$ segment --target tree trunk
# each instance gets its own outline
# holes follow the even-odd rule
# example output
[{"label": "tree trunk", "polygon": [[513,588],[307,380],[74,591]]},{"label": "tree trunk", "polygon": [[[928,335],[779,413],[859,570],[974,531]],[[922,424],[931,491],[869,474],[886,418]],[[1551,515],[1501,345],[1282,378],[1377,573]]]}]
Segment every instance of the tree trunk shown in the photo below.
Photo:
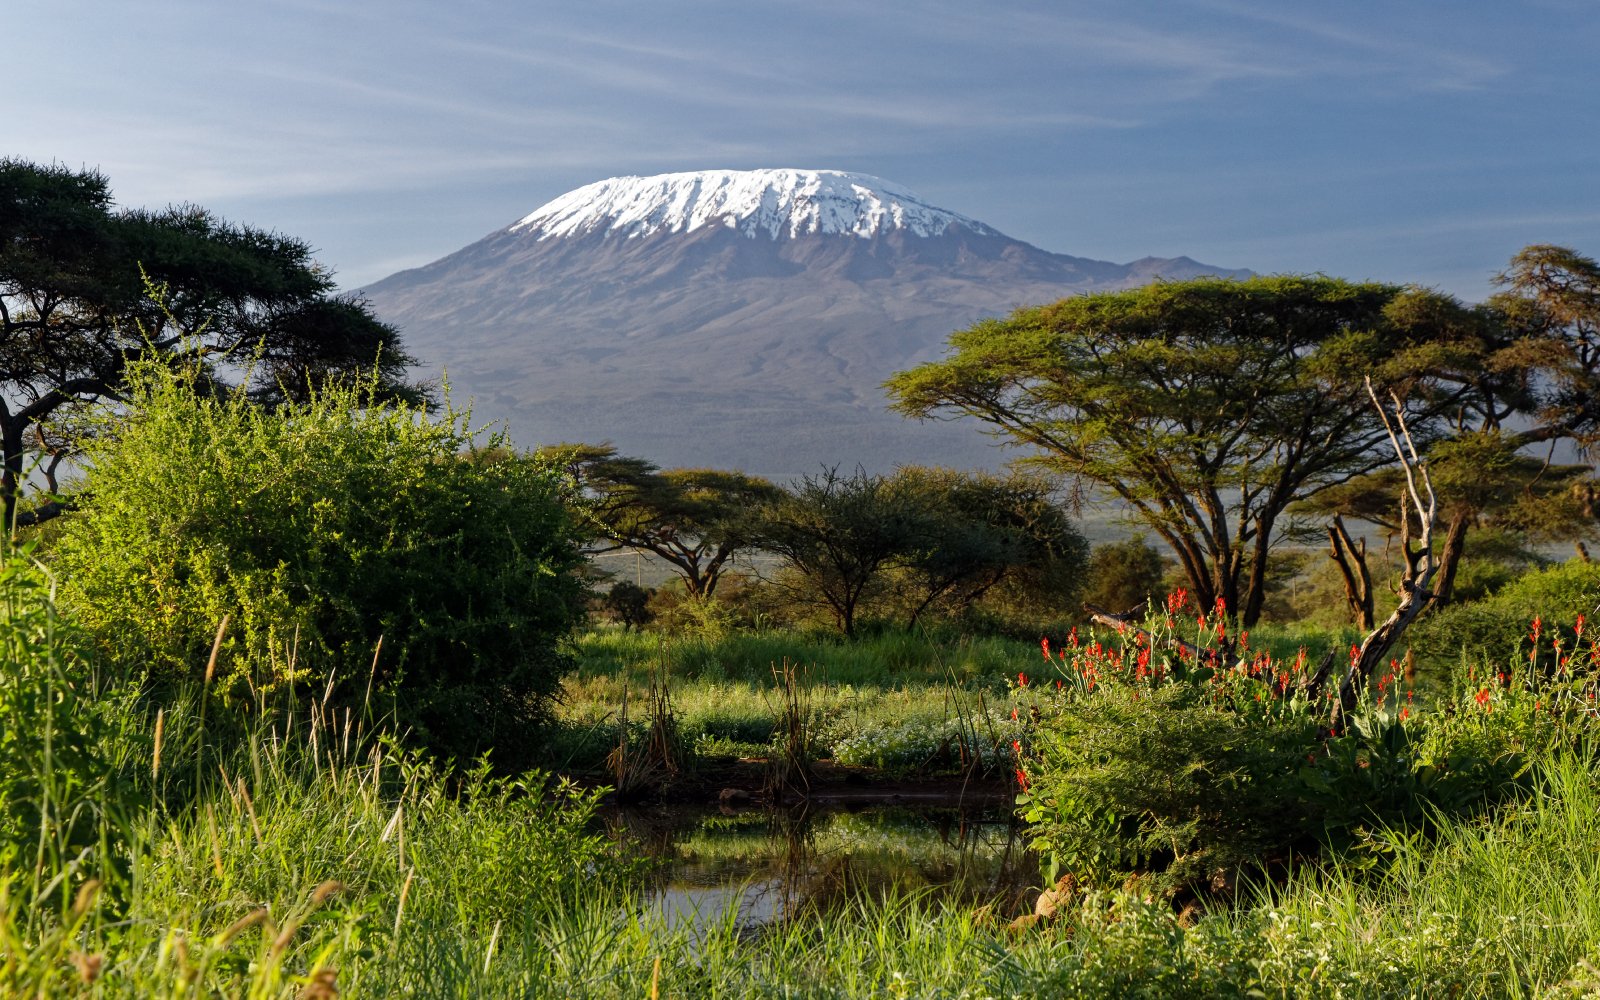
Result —
[{"label": "tree trunk", "polygon": [[1241,616],[1242,628],[1252,628],[1258,621],[1264,607],[1267,563],[1270,552],[1270,539],[1274,520],[1270,516],[1258,521],[1258,532],[1252,554],[1250,572]]},{"label": "tree trunk", "polygon": [[1330,725],[1335,730],[1355,707],[1361,692],[1405,630],[1428,607],[1433,596],[1430,586],[1438,568],[1432,541],[1436,504],[1425,468],[1414,458],[1414,451],[1412,461],[1428,490],[1430,504],[1423,510],[1414,485],[1410,487],[1411,496],[1418,501],[1417,515],[1421,528],[1420,545],[1413,549],[1408,529],[1410,514],[1401,511],[1402,548],[1406,561],[1406,569],[1401,586],[1401,600],[1389,618],[1370,632],[1359,648],[1342,682],[1331,714]]},{"label": "tree trunk", "polygon": [[1339,569],[1343,578],[1347,601],[1359,627],[1369,631],[1373,629],[1375,620],[1374,598],[1364,538],[1358,545],[1352,540],[1340,516],[1336,515],[1328,528],[1330,543],[1330,557]]},{"label": "tree trunk", "polygon": [[14,530],[21,487],[24,476],[24,439],[26,424],[14,418],[6,421],[0,429],[0,450],[4,451],[0,464],[0,490],[3,494],[4,531],[8,534]]},{"label": "tree trunk", "polygon": [[1453,512],[1439,560],[1438,582],[1429,608],[1436,609],[1446,606],[1451,602],[1456,571],[1464,552],[1465,541],[1473,519],[1473,512],[1463,508]]},{"label": "tree trunk", "polygon": [[1330,719],[1330,726],[1336,730],[1348,714],[1354,709],[1365,686],[1401,635],[1427,606],[1432,593],[1427,589],[1434,572],[1431,552],[1423,550],[1403,586],[1401,603],[1386,621],[1368,634],[1351,664],[1341,685]]},{"label": "tree trunk", "polygon": [[[1402,550],[1406,563],[1399,605],[1386,621],[1370,632],[1359,648],[1342,682],[1330,716],[1330,730],[1337,731],[1358,702],[1361,692],[1405,630],[1429,604],[1433,597],[1430,586],[1439,566],[1433,548],[1433,532],[1436,522],[1438,503],[1425,464],[1421,461],[1404,421],[1403,410],[1398,399],[1394,397],[1396,419],[1392,425],[1368,378],[1366,386],[1388,429],[1396,454],[1404,467],[1407,489],[1402,498],[1400,517]],[[1412,512],[1406,510],[1406,499],[1411,501],[1420,530],[1419,543],[1414,549],[1411,543],[1410,527]],[[1426,503],[1418,487],[1419,479],[1426,492]],[[1399,434],[1404,434],[1405,448],[1401,446]]]}]

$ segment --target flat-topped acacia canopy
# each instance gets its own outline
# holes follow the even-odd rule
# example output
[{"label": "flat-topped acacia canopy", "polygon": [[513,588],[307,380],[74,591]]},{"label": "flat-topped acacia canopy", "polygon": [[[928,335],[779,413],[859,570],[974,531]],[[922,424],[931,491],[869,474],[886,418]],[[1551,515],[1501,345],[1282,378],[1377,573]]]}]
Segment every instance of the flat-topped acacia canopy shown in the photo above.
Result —
[{"label": "flat-topped acacia canopy", "polygon": [[920,418],[971,415],[990,424],[1013,444],[1032,447],[1025,461],[1096,484],[1118,497],[1171,547],[1203,608],[1220,601],[1252,625],[1262,610],[1267,560],[1277,520],[1289,504],[1394,461],[1388,438],[1362,383],[1366,375],[1410,401],[1414,426],[1425,432],[1428,414],[1440,412],[1445,393],[1428,379],[1471,316],[1451,299],[1427,291],[1314,276],[1274,276],[1237,280],[1204,278],[1071,298],[986,321],[952,335],[950,356],[897,374],[885,384],[897,410]]}]

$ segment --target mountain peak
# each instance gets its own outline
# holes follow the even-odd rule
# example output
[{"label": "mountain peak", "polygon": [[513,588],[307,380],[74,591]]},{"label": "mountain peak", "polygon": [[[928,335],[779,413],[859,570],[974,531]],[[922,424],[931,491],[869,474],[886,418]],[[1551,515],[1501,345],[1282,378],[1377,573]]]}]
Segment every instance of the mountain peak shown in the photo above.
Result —
[{"label": "mountain peak", "polygon": [[954,224],[984,235],[996,235],[992,229],[967,217],[932,206],[904,187],[866,174],[827,170],[765,169],[748,171],[718,170],[611,178],[576,189],[549,202],[511,226],[509,231],[533,236],[538,240],[596,232],[633,238],[662,233],[684,233],[713,225],[733,229],[752,239],[763,235],[772,240],[814,234],[835,234],[869,238],[897,230],[924,237],[937,236]]}]

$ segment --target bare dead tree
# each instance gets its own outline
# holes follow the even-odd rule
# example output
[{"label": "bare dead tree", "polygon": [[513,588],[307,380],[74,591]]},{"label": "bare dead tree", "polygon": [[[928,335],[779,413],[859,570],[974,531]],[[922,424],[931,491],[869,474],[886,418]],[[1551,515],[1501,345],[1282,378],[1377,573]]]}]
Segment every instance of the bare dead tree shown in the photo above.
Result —
[{"label": "bare dead tree", "polygon": [[[1406,424],[1400,399],[1390,392],[1394,410],[1393,421],[1380,401],[1369,378],[1365,380],[1367,391],[1383,420],[1392,445],[1404,471],[1406,488],[1400,516],[1401,544],[1405,566],[1398,606],[1384,622],[1371,630],[1354,655],[1342,681],[1329,723],[1334,729],[1353,710],[1363,689],[1409,625],[1426,609],[1433,595],[1431,588],[1439,564],[1433,549],[1433,536],[1439,506],[1426,465],[1418,453]],[[1412,533],[1413,519],[1416,523],[1416,534]]]},{"label": "bare dead tree", "polygon": [[1336,514],[1327,528],[1330,544],[1329,555],[1340,571],[1344,583],[1346,599],[1359,627],[1370,631],[1374,626],[1375,616],[1372,582],[1367,556],[1365,539],[1353,540],[1340,516]]}]

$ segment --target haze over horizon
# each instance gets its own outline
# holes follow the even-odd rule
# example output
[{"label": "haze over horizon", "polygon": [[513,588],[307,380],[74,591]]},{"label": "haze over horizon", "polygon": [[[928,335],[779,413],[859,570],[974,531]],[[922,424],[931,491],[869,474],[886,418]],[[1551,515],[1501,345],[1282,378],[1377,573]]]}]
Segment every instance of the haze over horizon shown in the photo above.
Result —
[{"label": "haze over horizon", "polygon": [[233,6],[194,0],[115,5],[76,0],[12,0],[4,155],[102,169],[123,206],[197,202],[230,219],[304,237],[350,289],[451,253],[572,189],[610,176],[717,168],[804,167],[871,173],[1048,251],[1114,260],[1183,255],[1229,267],[1419,282],[1477,300],[1514,250],[1541,241],[1600,251],[1600,108],[1595,101],[1600,5],[1588,0],[1495,4],[1322,5],[1210,0],[1176,3],[847,4],[830,2],[547,5],[295,0]]}]

